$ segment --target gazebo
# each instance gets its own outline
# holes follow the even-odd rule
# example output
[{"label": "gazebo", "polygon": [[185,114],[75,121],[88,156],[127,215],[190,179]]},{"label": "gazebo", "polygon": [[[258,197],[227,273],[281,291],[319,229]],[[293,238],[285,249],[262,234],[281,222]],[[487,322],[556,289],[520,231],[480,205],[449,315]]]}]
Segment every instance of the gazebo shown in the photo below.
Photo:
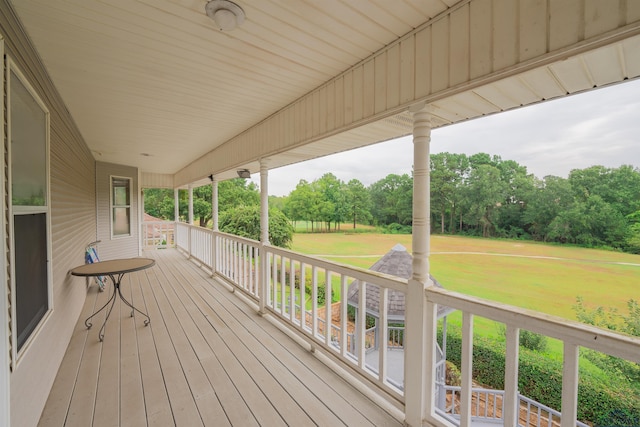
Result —
[{"label": "gazebo", "polygon": [[[403,278],[410,279],[412,272],[412,256],[403,245],[397,243],[394,247],[369,268],[370,270]],[[404,323],[405,319],[405,294],[402,292],[390,290],[388,294],[388,322],[392,324]],[[374,317],[377,321],[380,317],[379,311],[380,291],[380,287],[366,283],[366,307],[367,315]],[[349,286],[347,296],[348,305],[359,309],[359,298],[360,280],[354,280]],[[438,319],[443,318],[454,310],[448,307],[443,306],[439,306],[437,315]],[[431,274],[430,277],[436,287],[443,287]]]},{"label": "gazebo", "polygon": [[[390,343],[388,347],[390,352],[404,351],[403,343],[405,319],[405,308],[406,302],[405,293],[399,291],[389,290],[388,294],[387,321],[389,325],[387,339]],[[412,272],[412,256],[402,244],[396,244],[392,249],[371,266],[370,270],[403,278],[410,279]],[[444,390],[446,371],[445,365],[446,359],[446,316],[455,310],[446,306],[439,305],[437,311],[437,318],[443,320],[442,333],[442,347],[438,346],[437,350],[436,375],[436,401],[439,408],[443,409],[445,404],[445,394]],[[379,330],[378,325],[380,317],[380,287],[365,282],[366,288],[366,314],[376,319],[373,331],[373,344],[366,350],[372,353],[378,351]],[[354,280],[349,286],[347,294],[347,303],[356,309],[356,323],[358,318],[360,281]],[[404,366],[390,366],[390,377],[400,377],[404,369]],[[392,364],[404,364],[404,357],[393,357],[389,359]],[[442,285],[430,274],[430,278],[436,287],[442,288]],[[355,330],[361,330],[357,326]]]}]

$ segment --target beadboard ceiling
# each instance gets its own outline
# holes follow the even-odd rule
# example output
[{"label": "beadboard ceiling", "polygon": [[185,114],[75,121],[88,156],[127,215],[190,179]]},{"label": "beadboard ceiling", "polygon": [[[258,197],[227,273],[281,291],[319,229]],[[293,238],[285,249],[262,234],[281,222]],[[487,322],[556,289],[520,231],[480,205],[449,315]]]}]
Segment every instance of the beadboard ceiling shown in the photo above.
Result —
[{"label": "beadboard ceiling", "polygon": [[[219,31],[205,13],[205,0],[12,0],[15,9],[25,27],[96,160],[139,167],[142,172],[172,174],[341,73],[458,3],[454,0],[424,0],[402,1],[376,0],[240,0],[247,17],[242,26],[230,32]],[[612,45],[438,100],[433,103],[436,127],[622,81],[640,75],[640,40],[635,36]],[[411,132],[411,120],[407,112],[274,156],[272,168],[405,135]],[[247,165],[255,173],[258,164]]]}]

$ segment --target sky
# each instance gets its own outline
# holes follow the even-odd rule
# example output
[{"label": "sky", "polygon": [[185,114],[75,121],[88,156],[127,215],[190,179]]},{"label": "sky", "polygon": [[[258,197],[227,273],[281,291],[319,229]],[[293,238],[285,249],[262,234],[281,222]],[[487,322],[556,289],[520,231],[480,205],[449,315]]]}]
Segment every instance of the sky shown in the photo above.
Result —
[{"label": "sky", "polygon": [[[450,152],[470,155],[480,152],[501,156],[502,160],[514,160],[525,167],[539,179],[550,174],[566,178],[572,169],[581,169],[596,165],[614,168],[624,165],[640,166],[640,80],[636,80],[485,117],[432,130],[431,139],[431,153]],[[269,195],[287,196],[302,178],[311,183],[329,171],[345,183],[355,178],[367,186],[391,174],[411,174],[413,159],[412,137],[408,136],[378,144],[276,169],[269,170]],[[259,184],[259,174],[253,174],[252,180]]]}]

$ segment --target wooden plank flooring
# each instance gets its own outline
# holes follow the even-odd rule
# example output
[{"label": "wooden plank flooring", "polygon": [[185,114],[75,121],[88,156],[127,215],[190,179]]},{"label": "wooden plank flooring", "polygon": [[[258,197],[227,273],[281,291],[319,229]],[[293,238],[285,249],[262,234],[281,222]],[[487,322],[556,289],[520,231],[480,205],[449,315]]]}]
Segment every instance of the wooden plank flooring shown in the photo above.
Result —
[{"label": "wooden plank flooring", "polygon": [[129,308],[117,301],[106,327],[104,343],[98,341],[98,331],[104,318],[102,313],[94,318],[92,330],[85,329],[84,319],[104,304],[112,287],[101,293],[92,285],[40,421],[39,426],[262,426],[309,425],[332,426],[402,426],[400,422],[350,385],[235,295],[209,278],[207,274],[174,249],[144,253],[157,260],[156,267],[126,275],[121,288],[126,298],[152,318],[148,328],[143,325],[144,317],[137,314],[131,319]]}]

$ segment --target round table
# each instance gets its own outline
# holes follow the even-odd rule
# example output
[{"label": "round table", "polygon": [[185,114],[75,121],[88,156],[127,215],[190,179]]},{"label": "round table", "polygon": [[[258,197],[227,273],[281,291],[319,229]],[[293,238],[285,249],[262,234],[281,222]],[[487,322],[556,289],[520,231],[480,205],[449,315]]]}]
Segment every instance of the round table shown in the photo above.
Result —
[{"label": "round table", "polygon": [[74,268],[70,271],[70,275],[87,277],[102,276],[109,276],[114,286],[113,292],[107,302],[98,310],[85,320],[85,325],[89,330],[93,324],[89,321],[104,309],[111,304],[99,333],[99,340],[103,342],[105,326],[115,303],[116,291],[124,303],[132,309],[131,314],[131,318],[136,311],[147,318],[144,322],[146,327],[150,322],[149,316],[132,305],[122,294],[120,288],[121,281],[126,273],[138,271],[155,266],[155,260],[147,258],[129,258],[104,261],[82,265]]}]

